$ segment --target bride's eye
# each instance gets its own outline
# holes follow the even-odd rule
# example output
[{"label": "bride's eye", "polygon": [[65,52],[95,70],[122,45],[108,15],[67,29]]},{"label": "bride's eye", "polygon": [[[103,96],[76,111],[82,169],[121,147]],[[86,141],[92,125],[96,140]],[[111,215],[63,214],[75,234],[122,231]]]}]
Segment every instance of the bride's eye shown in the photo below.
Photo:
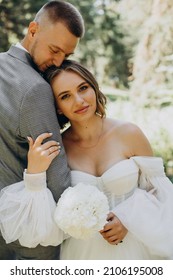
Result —
[{"label": "bride's eye", "polygon": [[88,85],[84,85],[80,87],[80,91],[86,91],[84,90],[88,89]]},{"label": "bride's eye", "polygon": [[61,96],[61,100],[64,100],[69,98],[71,96],[68,94],[64,94],[66,95]]}]

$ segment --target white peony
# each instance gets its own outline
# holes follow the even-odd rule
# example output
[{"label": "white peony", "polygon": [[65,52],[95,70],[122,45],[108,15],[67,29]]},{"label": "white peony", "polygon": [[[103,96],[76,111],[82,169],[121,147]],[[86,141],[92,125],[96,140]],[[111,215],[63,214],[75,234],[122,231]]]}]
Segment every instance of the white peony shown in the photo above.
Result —
[{"label": "white peony", "polygon": [[57,204],[54,217],[57,224],[64,232],[77,239],[86,239],[90,238],[97,232],[102,229],[106,222],[107,215],[109,211],[108,201],[106,196],[94,186],[81,183],[78,183],[76,186],[67,188],[63,193],[60,198]]}]

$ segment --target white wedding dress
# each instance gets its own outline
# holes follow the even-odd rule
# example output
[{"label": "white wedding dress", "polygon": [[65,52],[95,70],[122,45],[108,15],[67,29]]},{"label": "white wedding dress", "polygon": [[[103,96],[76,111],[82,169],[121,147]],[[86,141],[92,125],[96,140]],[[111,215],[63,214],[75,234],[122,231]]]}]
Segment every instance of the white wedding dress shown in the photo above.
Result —
[{"label": "white wedding dress", "polygon": [[92,238],[88,240],[78,240],[71,237],[67,238],[59,228],[54,225],[53,218],[53,213],[56,206],[51,195],[50,191],[46,188],[45,177],[41,175],[29,175],[30,179],[25,180],[26,188],[22,182],[9,186],[2,191],[0,198],[0,226],[2,234],[7,243],[17,240],[24,246],[33,247],[40,243],[44,246],[60,244],[63,240],[61,247],[61,259],[81,259],[85,260],[114,259],[120,260],[165,259],[173,259],[173,185],[165,175],[162,159],[153,157],[133,157],[115,164],[99,177],[97,177],[81,171],[71,171],[72,179],[72,187],[80,182],[93,185],[105,193],[109,201],[110,211],[114,212],[128,230],[128,232],[122,243],[115,245],[111,245],[98,233]]},{"label": "white wedding dress", "polygon": [[[134,157],[115,164],[100,177],[96,177],[81,171],[72,171],[72,186],[80,182],[97,186],[100,190],[104,192],[108,198],[111,211],[116,214],[129,231],[123,241],[117,245],[111,245],[103,239],[103,237],[98,233],[91,239],[86,241],[70,238],[64,241],[61,247],[61,259],[93,259],[97,260],[102,259],[132,260],[173,258],[173,225],[170,218],[173,218],[173,184],[165,177],[163,169],[162,160],[158,158]],[[156,197],[151,193],[156,192]],[[142,189],[138,189],[139,183]],[[171,239],[171,244],[167,241]],[[140,178],[139,182],[139,173],[141,173]]]}]

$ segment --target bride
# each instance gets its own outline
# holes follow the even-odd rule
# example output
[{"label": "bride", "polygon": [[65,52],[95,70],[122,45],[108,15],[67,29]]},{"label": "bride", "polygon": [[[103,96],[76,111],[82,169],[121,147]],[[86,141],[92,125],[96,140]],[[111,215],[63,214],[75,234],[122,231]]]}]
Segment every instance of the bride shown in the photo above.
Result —
[{"label": "bride", "polygon": [[[110,209],[105,226],[92,238],[88,240],[81,240],[66,236],[63,232],[55,233],[49,213],[49,202],[53,204],[52,197],[49,192],[45,199],[45,193],[38,201],[38,192],[43,194],[46,188],[46,179],[45,172],[53,160],[60,153],[59,144],[55,141],[45,142],[51,133],[45,133],[39,136],[35,141],[29,136],[28,167],[24,174],[24,181],[6,187],[1,194],[0,203],[0,225],[3,236],[7,243],[18,239],[24,246],[33,247],[39,243],[46,246],[61,243],[61,259],[115,259],[119,260],[166,259],[173,259],[173,228],[172,224],[173,216],[173,185],[165,175],[162,159],[154,157],[148,140],[139,128],[131,123],[104,117],[106,100],[93,76],[85,67],[74,61],[67,60],[59,67],[54,67],[48,70],[46,77],[52,86],[56,103],[59,122],[62,129],[66,127],[62,135],[63,141],[71,171],[71,182],[74,187],[78,182],[94,185],[107,196]],[[46,231],[40,221],[35,221],[34,214],[38,210],[40,219],[46,220],[47,229],[52,228],[46,240],[36,238],[35,226],[39,224],[41,237]],[[33,220],[29,218],[30,210],[33,214]],[[31,225],[26,225],[29,219]],[[21,231],[25,237],[21,238]],[[30,209],[26,211],[29,203]]]}]

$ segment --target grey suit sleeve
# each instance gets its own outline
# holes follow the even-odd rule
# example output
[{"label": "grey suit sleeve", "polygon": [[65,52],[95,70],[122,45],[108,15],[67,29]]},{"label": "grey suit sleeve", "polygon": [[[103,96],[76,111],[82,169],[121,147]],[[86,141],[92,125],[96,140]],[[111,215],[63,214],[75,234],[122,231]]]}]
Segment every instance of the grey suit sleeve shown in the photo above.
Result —
[{"label": "grey suit sleeve", "polygon": [[28,92],[24,95],[20,110],[20,123],[19,130],[20,136],[25,138],[30,135],[34,139],[40,134],[46,132],[52,132],[53,134],[52,139],[60,142],[62,148],[60,154],[54,159],[49,168],[47,172],[47,184],[49,189],[51,190],[55,200],[58,201],[61,194],[70,184],[70,172],[67,163],[67,161],[61,137],[60,130],[57,118],[54,100],[53,94],[49,84],[45,82],[41,82],[34,86],[31,86]]}]

